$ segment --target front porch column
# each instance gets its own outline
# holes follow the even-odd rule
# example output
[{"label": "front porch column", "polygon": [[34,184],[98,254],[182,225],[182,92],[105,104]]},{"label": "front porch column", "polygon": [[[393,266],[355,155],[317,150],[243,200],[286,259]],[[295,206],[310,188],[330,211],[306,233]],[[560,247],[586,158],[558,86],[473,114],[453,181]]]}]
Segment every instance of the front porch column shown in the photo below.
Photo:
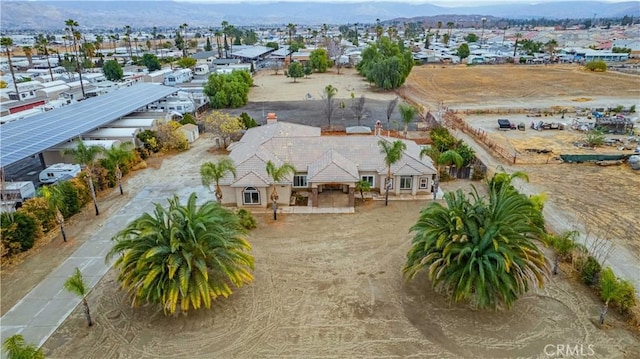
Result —
[{"label": "front porch column", "polygon": [[312,206],[314,207],[318,207],[318,188],[312,188],[312,197],[311,195],[312,202]]},{"label": "front porch column", "polygon": [[354,207],[355,205],[355,187],[351,186],[349,186],[348,195],[348,206],[350,207]]}]

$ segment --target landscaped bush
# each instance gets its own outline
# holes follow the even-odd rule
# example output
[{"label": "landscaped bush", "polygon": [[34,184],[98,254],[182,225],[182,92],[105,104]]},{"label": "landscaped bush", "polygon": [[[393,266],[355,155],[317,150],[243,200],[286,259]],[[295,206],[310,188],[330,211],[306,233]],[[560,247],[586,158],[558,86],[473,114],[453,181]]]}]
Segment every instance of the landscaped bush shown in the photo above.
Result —
[{"label": "landscaped bush", "polygon": [[76,191],[79,208],[81,208],[92,200],[89,185],[85,179],[78,177],[76,177],[68,181],[71,185]]},{"label": "landscaped bush", "polygon": [[252,229],[256,228],[256,222],[254,217],[253,217],[252,213],[244,209],[239,209],[236,213],[239,219],[239,222],[242,227],[246,229]]},{"label": "landscaped bush", "polygon": [[244,112],[240,114],[240,119],[244,125],[245,129],[253,128],[258,126],[257,122],[245,112]]},{"label": "landscaped bush", "polygon": [[[151,130],[145,130],[137,134],[137,138],[143,143],[145,149],[151,152],[155,153],[159,152],[160,149],[156,134],[156,132]],[[145,158],[143,154],[141,154],[143,158]]]},{"label": "landscaped bush", "polygon": [[30,216],[35,219],[43,232],[47,232],[53,228],[57,225],[55,217],[55,212],[43,197],[36,197],[28,199],[24,202],[22,207],[18,211],[26,214]]},{"label": "landscaped bush", "polygon": [[186,138],[184,134],[177,129],[181,126],[178,122],[172,121],[168,122],[170,123],[159,125],[155,133],[158,145],[161,151],[166,152],[178,151],[182,151],[188,149],[188,143]]},{"label": "landscaped bush", "polygon": [[30,216],[21,212],[15,212],[13,213],[3,213],[0,215],[1,239],[5,251],[4,255],[11,256],[26,250],[32,248],[35,241],[42,233],[39,229],[39,224]]},{"label": "landscaped bush", "polygon": [[75,184],[71,182],[72,180],[68,181],[64,181],[54,184],[59,187],[62,193],[64,205],[59,208],[64,218],[68,218],[77,213],[78,213],[84,204],[81,202],[82,198],[76,186],[77,182]]},{"label": "landscaped bush", "polygon": [[580,272],[582,281],[588,285],[593,285],[597,283],[600,272],[602,268],[599,262],[592,256],[588,256],[585,260],[584,257],[578,262],[577,267]]}]

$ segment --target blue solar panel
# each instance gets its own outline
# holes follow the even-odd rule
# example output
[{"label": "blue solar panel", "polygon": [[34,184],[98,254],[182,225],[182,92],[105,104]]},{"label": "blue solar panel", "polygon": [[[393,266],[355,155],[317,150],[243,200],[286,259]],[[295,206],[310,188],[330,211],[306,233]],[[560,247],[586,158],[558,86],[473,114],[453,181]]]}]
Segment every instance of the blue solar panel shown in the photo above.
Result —
[{"label": "blue solar panel", "polygon": [[0,165],[4,167],[28,157],[42,152],[51,147],[103,126],[153,102],[178,91],[176,88],[147,83],[138,84],[40,114],[4,124],[0,126]]}]

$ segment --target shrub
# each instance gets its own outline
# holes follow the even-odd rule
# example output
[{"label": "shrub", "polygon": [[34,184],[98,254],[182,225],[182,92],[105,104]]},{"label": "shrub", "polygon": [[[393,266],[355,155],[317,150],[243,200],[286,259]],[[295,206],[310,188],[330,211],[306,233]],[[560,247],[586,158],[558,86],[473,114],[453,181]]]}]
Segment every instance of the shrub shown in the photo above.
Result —
[{"label": "shrub", "polygon": [[137,138],[143,143],[145,149],[151,152],[155,153],[159,152],[160,149],[156,134],[156,132],[151,130],[145,130],[137,134]]},{"label": "shrub", "polygon": [[55,217],[55,212],[43,197],[36,197],[28,199],[24,202],[22,207],[18,211],[26,214],[30,216],[35,219],[38,224],[43,232],[47,232],[51,229],[56,227],[57,223]]},{"label": "shrub", "polygon": [[239,209],[236,213],[239,219],[239,222],[242,227],[246,229],[252,229],[256,228],[256,223],[255,219],[252,214],[252,213],[244,209]]},{"label": "shrub", "polygon": [[68,181],[71,185],[76,191],[77,195],[77,199],[79,207],[81,208],[92,200],[89,186],[86,180],[80,177],[76,177]]},{"label": "shrub", "polygon": [[586,63],[585,65],[585,69],[596,72],[605,72],[607,69],[607,65],[604,61],[600,60],[596,61],[591,61]]},{"label": "shrub", "polygon": [[83,205],[81,202],[81,197],[77,188],[76,187],[77,181],[75,185],[71,181],[63,181],[56,184],[60,189],[63,195],[63,206],[59,208],[64,218],[68,218],[75,214],[79,212]]},{"label": "shrub", "polygon": [[584,257],[578,264],[578,267],[581,274],[581,278],[584,283],[588,285],[593,285],[597,283],[601,269],[602,269],[600,264],[593,256],[588,256],[585,261]]},{"label": "shrub", "polygon": [[192,115],[188,113],[185,113],[183,117],[179,122],[179,123],[183,125],[190,124],[196,124],[194,119]]},{"label": "shrub", "polygon": [[619,280],[619,292],[617,297],[614,301],[620,312],[624,314],[629,313],[632,307],[636,306],[636,296],[635,289],[632,283],[626,280]]},{"label": "shrub", "polygon": [[21,212],[15,212],[13,213],[2,213],[0,220],[3,246],[7,249],[7,255],[10,256],[32,248],[36,238],[40,236],[39,225],[31,216]]},{"label": "shrub", "polygon": [[245,112],[244,112],[240,114],[240,119],[244,125],[245,129],[253,128],[258,126],[257,122]]},{"label": "shrub", "polygon": [[188,149],[188,143],[184,134],[180,131],[178,129],[180,126],[179,122],[171,121],[169,123],[158,126],[156,133],[157,142],[160,149],[164,152],[178,151],[182,151]]}]

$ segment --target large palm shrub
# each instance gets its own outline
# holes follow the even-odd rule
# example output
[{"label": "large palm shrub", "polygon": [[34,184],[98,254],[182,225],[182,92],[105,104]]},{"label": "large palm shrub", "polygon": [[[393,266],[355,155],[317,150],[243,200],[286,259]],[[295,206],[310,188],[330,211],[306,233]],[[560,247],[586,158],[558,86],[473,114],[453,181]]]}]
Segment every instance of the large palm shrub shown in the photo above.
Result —
[{"label": "large palm shrub", "polygon": [[423,209],[417,222],[410,230],[415,233],[403,272],[406,278],[413,279],[421,270],[426,270],[433,287],[450,295],[453,302],[469,301],[478,308],[510,308],[516,300],[534,286],[542,287],[547,270],[547,264],[544,256],[534,241],[542,236],[542,229],[530,218],[535,211],[532,202],[525,196],[504,186],[499,189],[495,186],[490,188],[488,204],[474,191],[468,199],[461,191],[446,193],[444,197],[446,205],[435,202]]},{"label": "large palm shrub", "polygon": [[146,213],[133,221],[113,238],[115,245],[107,255],[107,259],[117,256],[115,266],[119,269],[118,280],[124,290],[128,291],[132,298],[132,305],[137,306],[145,302],[160,304],[166,314],[172,314],[179,310],[183,312],[201,307],[210,308],[212,301],[220,296],[227,297],[233,292],[231,286],[240,287],[251,282],[253,278],[251,271],[254,267],[254,259],[250,252],[251,246],[243,237],[244,232],[236,215],[212,200],[199,207],[196,206],[196,196],[193,192],[185,205],[181,204],[177,195],[168,200],[168,209],[156,203],[153,214]]}]

